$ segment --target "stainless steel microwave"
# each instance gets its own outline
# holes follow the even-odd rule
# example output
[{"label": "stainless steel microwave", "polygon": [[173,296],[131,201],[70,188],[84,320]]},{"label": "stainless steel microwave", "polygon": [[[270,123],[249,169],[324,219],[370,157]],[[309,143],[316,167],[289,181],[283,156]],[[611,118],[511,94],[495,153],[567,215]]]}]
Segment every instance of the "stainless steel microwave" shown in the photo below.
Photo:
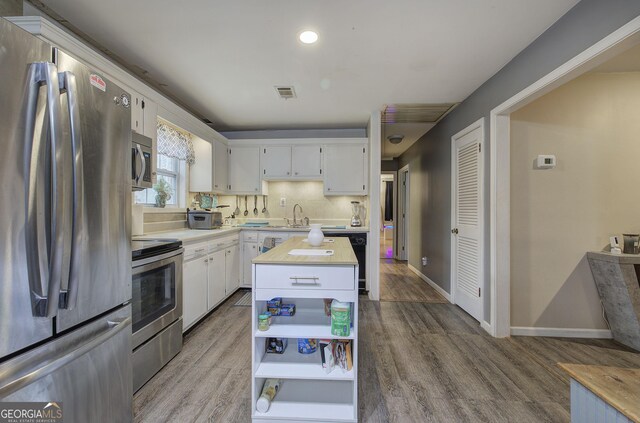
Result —
[{"label": "stainless steel microwave", "polygon": [[131,163],[132,185],[132,190],[137,191],[152,187],[151,171],[152,149],[152,139],[143,135],[133,132],[132,133],[132,143],[131,150],[132,158]]}]

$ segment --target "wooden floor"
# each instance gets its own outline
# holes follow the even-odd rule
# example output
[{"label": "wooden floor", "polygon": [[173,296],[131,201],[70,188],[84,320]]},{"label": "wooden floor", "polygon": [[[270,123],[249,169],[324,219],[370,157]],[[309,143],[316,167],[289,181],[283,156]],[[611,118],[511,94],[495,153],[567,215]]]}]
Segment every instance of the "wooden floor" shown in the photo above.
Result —
[{"label": "wooden floor", "polygon": [[409,269],[406,263],[391,259],[381,259],[380,264],[380,296],[382,301],[397,301],[416,302],[439,303],[448,303],[446,299]]},{"label": "wooden floor", "polygon": [[[557,361],[632,367],[640,367],[640,355],[611,341],[520,337],[496,339],[486,334],[472,318],[456,306],[439,302],[370,301],[361,295],[360,302],[359,380],[359,419],[365,422],[569,422],[569,380],[555,365]],[[134,396],[135,422],[250,422],[252,405],[250,399],[250,307],[232,306],[243,293],[238,292],[186,336],[182,352]],[[390,264],[386,270],[396,279],[405,269],[392,269],[403,264]],[[395,288],[402,289],[401,282],[395,281]]]}]

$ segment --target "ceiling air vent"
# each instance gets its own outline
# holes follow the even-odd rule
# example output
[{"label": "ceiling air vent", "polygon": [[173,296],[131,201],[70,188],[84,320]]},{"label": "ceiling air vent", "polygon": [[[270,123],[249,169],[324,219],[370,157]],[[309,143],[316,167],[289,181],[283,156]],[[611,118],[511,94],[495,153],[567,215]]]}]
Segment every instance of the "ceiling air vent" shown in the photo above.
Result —
[{"label": "ceiling air vent", "polygon": [[394,104],[386,106],[382,114],[382,122],[387,124],[400,123],[436,123],[449,113],[458,104],[454,103],[448,103],[446,104]]},{"label": "ceiling air vent", "polygon": [[295,91],[293,86],[275,86],[275,88],[277,92],[280,97],[281,98],[286,100],[287,99],[296,98],[296,96]]}]

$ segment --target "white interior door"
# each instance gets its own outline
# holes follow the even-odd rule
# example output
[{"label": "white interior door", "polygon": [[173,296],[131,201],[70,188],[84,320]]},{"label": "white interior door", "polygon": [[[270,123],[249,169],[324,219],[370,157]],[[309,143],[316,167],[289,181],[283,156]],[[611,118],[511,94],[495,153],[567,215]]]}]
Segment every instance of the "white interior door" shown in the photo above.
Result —
[{"label": "white interior door", "polygon": [[482,119],[452,137],[452,272],[451,277],[454,302],[479,321],[483,318],[483,309],[482,291],[484,286],[483,279],[483,237],[484,227],[482,203],[483,148],[484,128]]}]

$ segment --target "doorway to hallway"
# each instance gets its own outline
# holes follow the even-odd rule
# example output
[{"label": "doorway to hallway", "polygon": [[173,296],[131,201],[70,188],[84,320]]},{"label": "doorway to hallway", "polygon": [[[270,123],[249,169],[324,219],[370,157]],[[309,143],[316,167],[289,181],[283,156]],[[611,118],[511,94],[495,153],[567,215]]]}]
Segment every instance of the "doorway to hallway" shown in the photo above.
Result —
[{"label": "doorway to hallway", "polygon": [[381,221],[380,224],[380,257],[383,259],[391,259],[397,257],[396,229],[397,213],[397,194],[396,171],[383,171],[381,175],[380,194]]}]

